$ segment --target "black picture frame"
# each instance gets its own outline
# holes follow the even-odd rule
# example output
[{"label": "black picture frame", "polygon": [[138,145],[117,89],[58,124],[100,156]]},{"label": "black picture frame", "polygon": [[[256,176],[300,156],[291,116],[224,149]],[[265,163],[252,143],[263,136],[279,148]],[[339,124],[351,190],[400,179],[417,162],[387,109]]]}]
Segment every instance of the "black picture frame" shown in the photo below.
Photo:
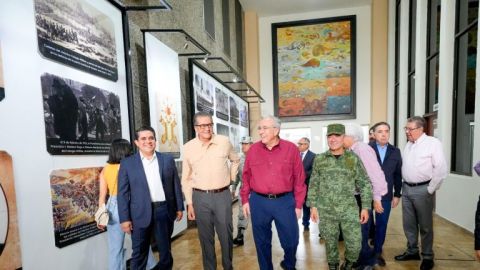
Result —
[{"label": "black picture frame", "polygon": [[345,16],[275,23],[271,24],[272,40],[274,115],[285,121],[312,121],[338,119],[356,119],[356,15]]}]

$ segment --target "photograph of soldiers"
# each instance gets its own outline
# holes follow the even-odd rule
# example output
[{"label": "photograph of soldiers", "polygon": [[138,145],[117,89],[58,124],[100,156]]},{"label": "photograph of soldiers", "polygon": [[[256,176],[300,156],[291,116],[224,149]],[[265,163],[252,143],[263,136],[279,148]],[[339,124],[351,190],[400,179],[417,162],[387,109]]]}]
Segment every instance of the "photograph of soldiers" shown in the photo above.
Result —
[{"label": "photograph of soldiers", "polygon": [[235,98],[230,96],[229,98],[230,116],[230,122],[234,124],[239,124],[239,110],[237,104],[237,100],[236,102]]},{"label": "photograph of soldiers", "polygon": [[216,110],[216,117],[223,120],[228,121],[229,118],[228,113],[229,112],[228,105],[228,95],[223,90],[216,87],[215,88]]},{"label": "photograph of soldiers", "polygon": [[39,50],[45,57],[85,71],[104,78],[116,81],[118,77],[114,27],[113,22],[104,14],[99,11],[94,7],[81,0],[35,0],[35,16]]},{"label": "photograph of soldiers", "polygon": [[248,128],[249,124],[248,112],[248,108],[247,105],[243,104],[240,104],[240,113],[239,111],[240,117],[240,122],[241,126]]},{"label": "photograph of soldiers", "polygon": [[102,167],[96,167],[92,168],[70,169],[55,170],[50,173],[50,180],[52,199],[52,208],[55,236],[55,243],[57,247],[63,247],[82,240],[88,237],[101,233],[101,230],[97,230],[94,215],[97,209],[97,201],[99,189],[99,177]]},{"label": "photograph of soldiers", "polygon": [[[195,87],[195,97],[196,107],[197,111],[200,111],[209,113],[213,115],[214,96],[213,87],[211,83],[209,82],[204,78],[200,76],[200,87]],[[194,68],[194,72],[199,72],[199,70]]]},{"label": "photograph of soldiers", "polygon": [[223,135],[229,137],[229,127],[225,125],[218,123],[216,125],[216,130],[215,134]]},{"label": "photograph of soldiers", "polygon": [[[105,143],[107,146],[113,139],[121,137],[121,128],[120,101],[118,96],[108,91],[75,81],[46,73],[41,78],[42,90],[44,109],[44,116],[47,144],[50,154],[62,154],[61,149],[66,149],[62,145],[78,146],[79,147],[69,149],[69,154],[78,149],[77,154],[95,153],[94,149],[84,148],[80,149],[80,145],[92,145],[95,143]],[[105,151],[108,151],[108,146]]]}]

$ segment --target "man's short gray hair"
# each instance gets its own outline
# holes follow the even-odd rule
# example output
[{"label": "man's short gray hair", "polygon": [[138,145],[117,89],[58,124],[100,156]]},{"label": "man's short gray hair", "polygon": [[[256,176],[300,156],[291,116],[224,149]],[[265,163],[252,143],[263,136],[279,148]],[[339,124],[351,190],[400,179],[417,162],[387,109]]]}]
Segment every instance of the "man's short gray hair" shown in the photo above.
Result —
[{"label": "man's short gray hair", "polygon": [[352,137],[355,142],[359,141],[363,141],[364,137],[363,134],[363,130],[361,126],[355,123],[348,123],[346,124],[345,125],[345,136],[347,136]]},{"label": "man's short gray hair", "polygon": [[272,120],[274,124],[272,125],[275,127],[280,129],[281,125],[281,121],[280,119],[276,117],[271,115],[266,115],[268,116],[262,116],[261,121],[264,120]]}]

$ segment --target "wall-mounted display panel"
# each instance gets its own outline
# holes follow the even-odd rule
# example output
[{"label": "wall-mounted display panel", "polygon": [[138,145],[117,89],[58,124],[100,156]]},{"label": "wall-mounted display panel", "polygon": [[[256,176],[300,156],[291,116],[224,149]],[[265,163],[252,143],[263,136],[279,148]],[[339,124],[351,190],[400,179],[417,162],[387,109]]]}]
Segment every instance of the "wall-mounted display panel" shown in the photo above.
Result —
[{"label": "wall-mounted display panel", "polygon": [[5,87],[3,75],[2,51],[1,44],[1,39],[0,41],[0,103],[5,97]]},{"label": "wall-mounted display panel", "polygon": [[1,269],[22,269],[22,259],[20,245],[19,231],[17,217],[18,216],[16,198],[15,185],[13,175],[13,165],[12,158],[6,151],[0,151],[0,263]]},{"label": "wall-mounted display panel", "polygon": [[209,74],[200,66],[190,59],[190,75],[192,86],[191,85],[194,109],[191,111],[195,113],[201,111],[211,114],[214,122],[214,133],[224,135],[230,138],[232,144],[237,152],[241,152],[240,139],[245,136],[249,136],[248,103],[244,100],[235,94],[228,88],[219,82],[216,78]]},{"label": "wall-mounted display panel", "polygon": [[113,139],[121,138],[122,134],[121,129],[121,124],[120,103],[119,96],[112,92],[95,87],[90,85],[51,74],[45,73],[41,78],[47,151],[51,154],[58,155],[77,155],[108,154],[110,143]]},{"label": "wall-mounted display panel", "polygon": [[35,18],[39,51],[44,57],[104,78],[114,81],[118,80],[117,59],[114,26],[113,21],[104,13],[100,11],[94,6],[83,0],[35,0]]}]

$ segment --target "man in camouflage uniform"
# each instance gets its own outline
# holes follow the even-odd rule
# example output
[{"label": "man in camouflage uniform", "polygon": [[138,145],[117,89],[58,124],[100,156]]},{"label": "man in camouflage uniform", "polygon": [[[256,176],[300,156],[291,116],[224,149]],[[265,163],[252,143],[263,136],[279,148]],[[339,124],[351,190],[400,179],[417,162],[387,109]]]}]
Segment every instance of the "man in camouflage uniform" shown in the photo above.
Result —
[{"label": "man in camouflage uniform", "polygon": [[[339,262],[338,239],[341,227],[345,242],[345,262],[340,269],[352,269],[353,262],[357,261],[361,246],[361,224],[368,222],[368,211],[367,207],[371,204],[372,196],[371,186],[363,165],[360,160],[353,152],[344,149],[343,143],[345,131],[344,124],[330,124],[327,129],[327,138],[329,150],[317,156],[314,163],[308,190],[307,205],[311,207],[311,218],[315,223],[321,218],[320,232],[325,239],[327,258],[329,269],[338,269]],[[358,208],[354,194],[356,190],[360,190],[362,203],[365,207],[358,218]]]}]

